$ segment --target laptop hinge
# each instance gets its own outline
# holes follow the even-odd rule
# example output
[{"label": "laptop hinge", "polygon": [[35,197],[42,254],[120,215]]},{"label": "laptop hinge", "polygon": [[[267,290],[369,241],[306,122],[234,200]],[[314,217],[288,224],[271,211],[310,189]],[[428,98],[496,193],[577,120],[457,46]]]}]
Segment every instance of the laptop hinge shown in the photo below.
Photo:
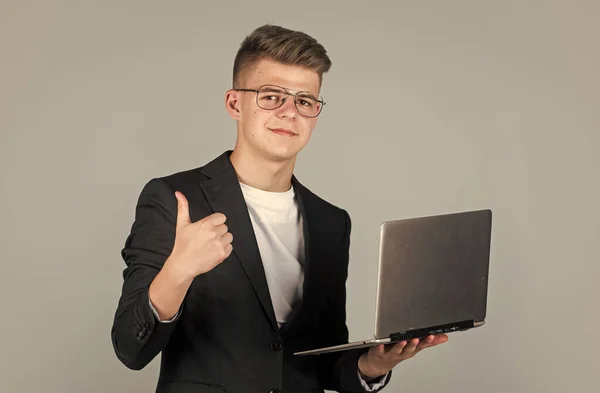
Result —
[{"label": "laptop hinge", "polygon": [[423,338],[429,335],[448,333],[456,331],[465,330],[469,329],[474,327],[474,320],[466,320],[454,323],[434,326],[419,329],[415,329],[402,332],[398,332],[390,334],[390,339],[394,342],[404,340],[409,340],[415,338]]}]

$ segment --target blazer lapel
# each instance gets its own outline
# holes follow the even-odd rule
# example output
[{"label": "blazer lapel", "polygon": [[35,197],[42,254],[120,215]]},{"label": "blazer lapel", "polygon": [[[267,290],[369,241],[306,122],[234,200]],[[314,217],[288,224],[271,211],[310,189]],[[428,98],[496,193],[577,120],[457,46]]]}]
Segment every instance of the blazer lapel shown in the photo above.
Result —
[{"label": "blazer lapel", "polygon": [[273,327],[277,330],[278,328],[263,265],[250,218],[237,176],[229,158],[231,152],[228,151],[204,167],[203,172],[210,178],[199,183],[213,211],[223,213],[226,217],[226,224],[229,231],[233,236],[232,246],[233,252],[243,267],[265,312]]},{"label": "blazer lapel", "polygon": [[290,314],[285,325],[281,332],[288,335],[301,325],[306,312],[310,312],[313,307],[320,304],[319,298],[323,287],[321,281],[326,279],[326,263],[319,258],[319,246],[320,240],[318,226],[326,224],[319,221],[319,211],[313,200],[309,191],[293,176],[292,181],[303,222],[303,231],[305,248],[303,297]]}]

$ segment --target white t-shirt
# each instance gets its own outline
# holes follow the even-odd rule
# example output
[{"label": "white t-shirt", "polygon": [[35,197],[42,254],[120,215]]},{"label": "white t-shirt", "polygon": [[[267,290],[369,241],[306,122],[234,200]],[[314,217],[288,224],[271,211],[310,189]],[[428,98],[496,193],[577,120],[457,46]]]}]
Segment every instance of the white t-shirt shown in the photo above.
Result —
[{"label": "white t-shirt", "polygon": [[295,304],[301,299],[304,277],[304,244],[302,216],[299,211],[293,187],[284,192],[271,192],[262,190],[240,183],[247,206],[255,234],[264,268],[277,322],[280,327],[285,323]]}]

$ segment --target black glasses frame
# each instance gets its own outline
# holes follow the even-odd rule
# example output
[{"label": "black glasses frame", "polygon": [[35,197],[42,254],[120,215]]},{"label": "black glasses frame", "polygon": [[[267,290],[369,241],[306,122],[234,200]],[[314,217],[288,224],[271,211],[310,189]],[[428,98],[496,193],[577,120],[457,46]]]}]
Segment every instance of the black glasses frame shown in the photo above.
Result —
[{"label": "black glasses frame", "polygon": [[274,108],[264,108],[259,104],[258,95],[262,88],[269,86],[279,88],[286,92],[286,94],[293,97],[294,105],[297,111],[301,116],[309,118],[315,118],[319,116],[322,110],[326,103],[322,98],[317,98],[317,102],[322,104],[319,109],[319,111],[316,115],[312,116],[308,116],[302,113],[298,108],[296,99],[299,94],[313,94],[312,92],[306,91],[300,91],[296,93],[292,93],[286,88],[281,86],[270,84],[266,84],[256,89],[242,89],[244,88],[233,89],[234,91],[247,92],[252,92],[256,93],[256,103],[261,109],[268,110],[274,110],[280,108],[285,103],[286,99],[283,99],[280,105]]}]

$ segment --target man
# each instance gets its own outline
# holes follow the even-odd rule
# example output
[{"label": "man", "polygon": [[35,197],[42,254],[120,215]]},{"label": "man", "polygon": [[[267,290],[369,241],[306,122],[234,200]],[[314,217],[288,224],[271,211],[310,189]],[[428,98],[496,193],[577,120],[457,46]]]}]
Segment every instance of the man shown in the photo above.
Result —
[{"label": "man", "polygon": [[234,148],[199,168],[151,180],[142,191],[137,205],[135,221],[122,253],[126,266],[122,293],[115,315],[112,338],[116,355],[130,369],[142,369],[161,352],[161,365],[157,392],[286,392],[321,392],[325,389],[346,392],[378,391],[388,383],[394,366],[423,349],[447,341],[446,335],[381,347],[313,356],[293,356],[295,351],[349,342],[345,308],[351,225],[348,213],[313,194],[293,174],[297,155],[308,142],[324,104],[319,95],[323,74],[329,70],[331,63],[324,48],[307,34],[265,24],[243,40],[234,63],[233,88],[226,92],[225,106],[237,125],[237,140]]}]

